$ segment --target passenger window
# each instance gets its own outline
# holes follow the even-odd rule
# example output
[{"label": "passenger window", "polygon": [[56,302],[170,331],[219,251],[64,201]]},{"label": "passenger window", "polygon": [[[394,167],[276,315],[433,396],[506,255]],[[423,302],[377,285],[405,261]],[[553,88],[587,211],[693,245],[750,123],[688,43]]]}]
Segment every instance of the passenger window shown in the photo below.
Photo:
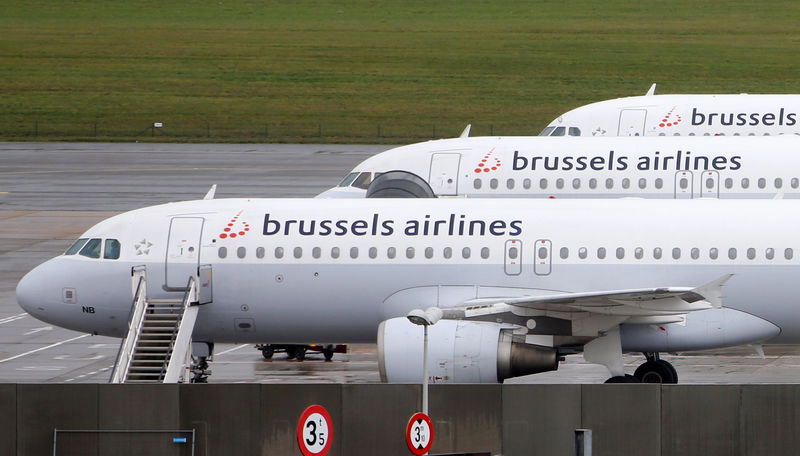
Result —
[{"label": "passenger window", "polygon": [[774,249],[772,248],[767,248],[765,254],[766,258],[770,260],[772,260],[774,257]]},{"label": "passenger window", "polygon": [[742,178],[741,181],[741,186],[744,190],[745,189],[749,188],[749,179],[747,178]]},{"label": "passenger window", "polygon": [[715,186],[715,179],[714,179],[710,177],[708,179],[707,177],[705,184],[706,184],[706,188],[710,190],[713,190]]},{"label": "passenger window", "polygon": [[352,186],[361,189],[367,189],[371,181],[371,173],[367,172],[362,172],[353,182]]},{"label": "passenger window", "polygon": [[338,247],[332,247],[331,250],[331,257],[334,259],[338,259],[340,255],[340,248]]},{"label": "passenger window", "polygon": [[443,251],[443,254],[444,258],[449,259],[452,257],[452,248],[450,247],[445,247]]},{"label": "passenger window", "polygon": [[735,260],[737,256],[737,252],[736,248],[729,248],[728,253],[728,258],[732,260]]},{"label": "passenger window", "polygon": [[656,189],[661,189],[663,186],[663,182],[662,178],[656,178],[654,182],[654,185]]},{"label": "passenger window", "polygon": [[394,247],[389,247],[387,250],[387,257],[391,259],[394,259],[396,256],[396,248]]},{"label": "passenger window", "polygon": [[710,248],[709,252],[709,256],[712,260],[716,260],[718,257],[718,249],[716,248]]},{"label": "passenger window", "polygon": [[104,259],[119,259],[120,253],[120,242],[115,239],[108,239],[105,241],[104,252]]},{"label": "passenger window", "polygon": [[433,256],[433,248],[431,247],[427,247],[425,250],[425,256],[427,259],[431,259]]},{"label": "passenger window", "polygon": [[514,179],[509,178],[508,180],[507,178],[507,182],[506,184],[508,189],[514,189],[515,184]]},{"label": "passenger window", "polygon": [[276,247],[275,250],[275,258],[279,259],[283,258],[284,255],[284,251],[283,247]]},{"label": "passenger window", "polygon": [[406,250],[406,257],[409,259],[413,259],[415,255],[415,251],[414,247],[408,247]]},{"label": "passenger window", "polygon": [[241,259],[245,258],[246,254],[246,248],[242,246],[237,248],[237,257]]},{"label": "passenger window", "polygon": [[538,258],[543,260],[548,258],[548,249],[544,247],[540,247],[537,252]]},{"label": "passenger window", "polygon": [[559,189],[563,189],[564,185],[564,179],[562,178],[558,178],[556,181],[556,188]]},{"label": "passenger window", "polygon": [[656,247],[653,251],[653,257],[656,259],[661,259],[662,255],[662,250],[660,247]]},{"label": "passenger window", "polygon": [[572,182],[572,185],[573,189],[579,189],[581,184],[580,179],[578,178],[574,178]]},{"label": "passenger window", "polygon": [[646,187],[646,179],[644,178],[640,178],[638,181],[638,185],[639,189],[645,189]]},{"label": "passenger window", "polygon": [[782,187],[782,179],[780,178],[775,178],[774,181],[774,185],[776,189],[781,189]]},{"label": "passenger window", "polygon": [[636,249],[635,247],[634,255],[636,259],[642,259],[643,257],[643,248],[641,247],[637,247]]},{"label": "passenger window", "polygon": [[686,177],[682,177],[679,181],[679,185],[681,189],[686,190],[688,187],[688,180]]},{"label": "passenger window", "polygon": [[567,259],[569,255],[569,251],[567,247],[562,247],[560,250],[560,258],[563,259]]},{"label": "passenger window", "polygon": [[597,179],[595,178],[591,178],[590,177],[588,186],[589,184],[590,189],[596,189],[597,185]]},{"label": "passenger window", "polygon": [[357,259],[359,254],[358,247],[351,247],[349,252],[351,260],[352,259]]},{"label": "passenger window", "polygon": [[733,185],[733,179],[731,178],[726,178],[724,181],[724,185],[726,189],[731,189]]},{"label": "passenger window", "polygon": [[474,189],[479,189],[482,187],[482,183],[480,178],[475,178],[473,181],[473,185]]},{"label": "passenger window", "polygon": [[616,250],[616,258],[621,260],[622,259],[624,258],[625,253],[624,248],[620,247],[619,246]]},{"label": "passenger window", "polygon": [[488,259],[490,254],[490,249],[487,247],[483,247],[481,250],[481,258],[484,259]]},{"label": "passenger window", "polygon": [[568,134],[570,136],[580,136],[581,134],[581,130],[577,127],[569,127]]},{"label": "passenger window", "polygon": [[497,189],[498,187],[498,181],[496,178],[492,178],[490,181],[490,188],[493,189]]},{"label": "passenger window", "polygon": [[678,249],[677,247],[672,249],[672,258],[676,260],[680,259],[681,255],[681,251],[679,247]]},{"label": "passenger window", "polygon": [[628,178],[623,178],[622,183],[623,190],[624,189],[628,189],[630,186],[630,179]]},{"label": "passenger window", "polygon": [[227,248],[225,247],[220,247],[218,250],[218,257],[221,259],[223,259],[227,257]]},{"label": "passenger window", "polygon": [[530,189],[531,187],[531,179],[529,178],[525,178],[523,181],[523,188],[526,189]]},{"label": "passenger window", "polygon": [[321,256],[321,248],[319,247],[313,247],[312,252],[312,257],[315,259],[319,259]]},{"label": "passenger window", "polygon": [[598,259],[604,259],[606,255],[606,249],[603,247],[599,247],[597,250],[597,255]]},{"label": "passenger window", "polygon": [[607,178],[605,182],[605,185],[606,189],[612,189],[613,187],[613,179],[611,178]]},{"label": "passenger window", "polygon": [[548,185],[548,182],[546,178],[541,178],[539,184],[540,189],[546,189]]},{"label": "passenger window", "polygon": [[691,249],[690,254],[691,258],[695,260],[699,259],[699,248],[695,248],[697,247]]},{"label": "passenger window", "polygon": [[511,247],[510,249],[509,247],[508,255],[509,259],[513,260],[517,259],[518,253],[518,248],[516,247]]},{"label": "passenger window", "polygon": [[748,248],[747,251],[747,258],[751,260],[752,260],[755,258],[756,254],[755,248]]},{"label": "passenger window", "polygon": [[102,240],[98,238],[90,239],[80,251],[80,255],[90,258],[99,259],[102,245]]},{"label": "passenger window", "polygon": [[83,246],[88,240],[88,238],[81,238],[74,242],[70,248],[65,252],[65,255],[73,255],[77,253]]},{"label": "passenger window", "polygon": [[265,250],[264,247],[258,247],[256,250],[256,256],[259,260],[260,259],[264,258],[265,254]]},{"label": "passenger window", "polygon": [[586,259],[587,257],[587,252],[588,254],[587,248],[583,247],[581,247],[580,249],[579,247],[578,255],[580,259]]},{"label": "passenger window", "polygon": [[369,258],[374,259],[377,257],[377,248],[375,247],[370,247],[369,251],[368,252]]},{"label": "passenger window", "polygon": [[760,189],[764,189],[766,186],[766,179],[762,177],[758,179],[758,186]]},{"label": "passenger window", "polygon": [[466,259],[470,258],[471,254],[471,251],[469,247],[464,247],[462,250],[462,256],[465,260]]},{"label": "passenger window", "polygon": [[793,257],[793,249],[791,248],[786,248],[784,252],[784,256],[786,260],[791,260]]},{"label": "passenger window", "polygon": [[302,247],[298,247],[300,246],[294,248],[293,253],[294,258],[298,259],[302,258]]},{"label": "passenger window", "polygon": [[795,177],[791,179],[791,187],[794,189],[798,189],[796,188],[800,187],[800,179],[799,179]]}]

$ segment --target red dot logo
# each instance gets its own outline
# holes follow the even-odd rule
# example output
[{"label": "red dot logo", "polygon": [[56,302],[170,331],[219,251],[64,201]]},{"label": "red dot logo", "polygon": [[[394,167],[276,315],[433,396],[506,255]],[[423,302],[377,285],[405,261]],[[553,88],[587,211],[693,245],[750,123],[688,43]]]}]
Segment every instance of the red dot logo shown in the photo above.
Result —
[{"label": "red dot logo", "polygon": [[218,237],[221,239],[231,238],[235,238],[238,236],[244,236],[250,229],[249,223],[239,220],[242,211],[240,211],[235,215],[230,220],[222,230]]}]

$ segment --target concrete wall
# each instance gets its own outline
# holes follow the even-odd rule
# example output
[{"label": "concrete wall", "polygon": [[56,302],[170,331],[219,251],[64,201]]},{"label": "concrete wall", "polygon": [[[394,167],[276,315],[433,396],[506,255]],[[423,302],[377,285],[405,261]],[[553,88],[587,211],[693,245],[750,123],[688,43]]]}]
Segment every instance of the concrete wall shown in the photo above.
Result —
[{"label": "concrete wall", "polygon": [[[796,454],[800,439],[800,385],[744,385],[707,386],[615,385],[431,385],[429,410],[436,429],[432,453],[485,452],[509,456],[572,454],[574,428],[592,428],[594,455],[631,454],[654,455],[705,455]],[[0,455],[53,455],[53,429],[150,430],[196,429],[196,455],[298,455],[296,425],[302,411],[311,403],[325,406],[333,420],[331,455],[373,454],[408,455],[403,434],[410,415],[419,409],[421,390],[419,385],[350,384],[212,385],[68,385],[64,384],[28,385],[0,384]],[[142,454],[189,455],[191,445],[172,443],[173,434],[113,433],[93,434],[59,434],[58,455],[127,455]]]}]

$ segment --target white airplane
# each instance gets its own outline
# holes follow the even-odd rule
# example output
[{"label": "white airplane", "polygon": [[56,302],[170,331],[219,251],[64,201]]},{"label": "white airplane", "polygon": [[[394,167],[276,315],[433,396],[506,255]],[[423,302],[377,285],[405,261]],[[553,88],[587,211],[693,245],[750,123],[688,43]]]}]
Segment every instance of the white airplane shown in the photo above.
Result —
[{"label": "white airplane", "polygon": [[[800,271],[800,248],[794,227],[800,226],[800,200],[664,200],[432,199],[426,200],[214,199],[173,203],[140,209],[112,217],[92,227],[63,254],[33,269],[17,284],[17,300],[24,310],[42,321],[78,331],[120,337],[127,331],[131,305],[131,275],[133,267],[146,266],[148,295],[162,298],[182,294],[188,279],[203,268],[213,270],[210,303],[199,306],[192,340],[207,343],[296,343],[305,341],[378,342],[381,377],[390,382],[417,382],[422,372],[422,331],[405,318],[414,309],[439,308],[445,318],[430,328],[430,379],[442,382],[498,382],[510,377],[557,369],[560,357],[583,351],[586,360],[607,366],[614,381],[677,382],[677,373],[658,353],[767,343],[800,344],[800,315],[794,283]],[[644,352],[647,359],[632,376],[625,376],[622,352]]]},{"label": "white airplane", "polygon": [[[369,158],[354,168],[339,185],[318,195],[325,198],[348,197],[364,197],[376,176],[391,171],[398,171],[390,182],[375,186],[395,190],[401,188],[416,196],[514,197],[601,198],[630,197],[659,198],[771,198],[779,194],[789,198],[800,197],[800,136],[712,138],[694,137],[632,138],[463,137],[431,141],[393,148]],[[401,182],[402,172],[408,173],[409,182]]]},{"label": "white airplane", "polygon": [[564,113],[548,125],[539,135],[545,136],[748,136],[800,134],[800,94],[696,94],[654,95],[656,84],[653,84],[645,96],[626,97],[598,102],[583,106]]}]

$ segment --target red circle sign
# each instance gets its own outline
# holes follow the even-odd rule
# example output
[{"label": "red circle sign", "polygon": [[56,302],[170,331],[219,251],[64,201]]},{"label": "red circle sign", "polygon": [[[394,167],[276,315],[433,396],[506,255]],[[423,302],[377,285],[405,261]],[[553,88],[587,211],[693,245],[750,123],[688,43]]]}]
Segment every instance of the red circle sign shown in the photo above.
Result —
[{"label": "red circle sign", "polygon": [[406,431],[406,440],[408,447],[413,454],[419,456],[426,454],[431,448],[434,436],[433,425],[429,417],[425,413],[418,412],[413,415],[409,421]]},{"label": "red circle sign", "polygon": [[305,409],[298,420],[297,435],[298,444],[301,451],[304,456],[323,456],[327,454],[331,447],[333,428],[331,417],[325,408],[319,405],[312,405]]}]

